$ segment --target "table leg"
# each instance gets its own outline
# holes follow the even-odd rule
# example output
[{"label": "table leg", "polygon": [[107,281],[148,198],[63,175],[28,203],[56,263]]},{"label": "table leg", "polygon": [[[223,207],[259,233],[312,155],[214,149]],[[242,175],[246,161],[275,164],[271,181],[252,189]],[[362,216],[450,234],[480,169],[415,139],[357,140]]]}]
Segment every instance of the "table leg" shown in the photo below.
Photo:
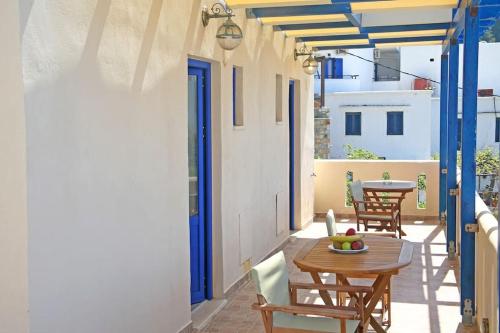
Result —
[{"label": "table leg", "polygon": [[[373,292],[366,294],[364,300],[365,307],[364,311],[365,315],[365,318],[369,318],[370,324],[374,330],[378,333],[385,333],[385,331],[381,324],[374,318],[372,314],[376,307],[379,301],[384,294],[387,288],[391,278],[391,274],[380,274],[376,279],[372,286]],[[350,284],[346,277],[337,273],[337,278],[340,283],[347,286]],[[357,295],[354,293],[350,293],[350,297],[353,299],[357,299]]]},{"label": "table leg", "polygon": [[[325,304],[325,305],[332,306],[334,305],[331,297],[328,291],[322,290],[324,291],[319,291],[319,293],[321,297]],[[318,272],[310,272],[310,274],[314,282],[314,283],[323,285],[323,283],[320,277]]]}]

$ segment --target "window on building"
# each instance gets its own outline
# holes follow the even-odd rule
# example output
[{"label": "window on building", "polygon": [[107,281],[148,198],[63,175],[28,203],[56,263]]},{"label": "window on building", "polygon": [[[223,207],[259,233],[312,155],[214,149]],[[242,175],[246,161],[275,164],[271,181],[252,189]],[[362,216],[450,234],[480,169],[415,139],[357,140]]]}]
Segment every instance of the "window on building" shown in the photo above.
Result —
[{"label": "window on building", "polygon": [[461,150],[462,142],[462,119],[460,118],[458,118],[457,127],[457,146],[458,150]]},{"label": "window on building", "polygon": [[496,118],[496,123],[495,138],[495,142],[500,142],[500,118]]},{"label": "window on building", "polygon": [[244,126],[243,101],[243,69],[240,67],[234,66],[232,75],[233,87],[233,126]]},{"label": "window on building", "polygon": [[374,49],[375,73],[375,81],[400,81],[400,70],[401,64],[400,53],[399,49]]},{"label": "window on building", "polygon": [[403,135],[404,129],[404,121],[403,112],[388,112],[387,115],[387,135]]},{"label": "window on building", "polygon": [[347,112],[345,115],[345,134],[348,135],[361,135],[361,112]]},{"label": "window on building", "polygon": [[276,99],[275,103],[276,103],[275,107],[276,111],[276,121],[277,123],[282,122],[283,116],[283,79],[282,75],[278,74],[276,76]]}]

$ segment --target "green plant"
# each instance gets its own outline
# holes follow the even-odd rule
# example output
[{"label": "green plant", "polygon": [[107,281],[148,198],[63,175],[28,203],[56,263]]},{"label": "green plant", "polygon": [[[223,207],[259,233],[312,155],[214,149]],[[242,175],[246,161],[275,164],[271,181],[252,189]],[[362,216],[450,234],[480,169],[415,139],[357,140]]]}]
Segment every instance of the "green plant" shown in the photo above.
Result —
[{"label": "green plant", "polygon": [[352,171],[348,171],[346,174],[346,186],[345,205],[347,207],[351,207],[353,206],[352,199],[352,194],[350,185],[352,184],[353,180],[353,173]]},{"label": "green plant", "polygon": [[352,147],[352,145],[348,144],[344,146],[344,151],[345,149],[347,159],[354,160],[377,160],[380,158],[375,154],[365,149]]},{"label": "green plant", "polygon": [[477,152],[476,157],[476,170],[477,174],[496,174],[500,166],[500,160],[499,155],[494,152],[491,148],[486,148]]},{"label": "green plant", "polygon": [[433,155],[432,153],[431,159],[434,160],[440,160],[440,154],[438,153],[434,153]]}]

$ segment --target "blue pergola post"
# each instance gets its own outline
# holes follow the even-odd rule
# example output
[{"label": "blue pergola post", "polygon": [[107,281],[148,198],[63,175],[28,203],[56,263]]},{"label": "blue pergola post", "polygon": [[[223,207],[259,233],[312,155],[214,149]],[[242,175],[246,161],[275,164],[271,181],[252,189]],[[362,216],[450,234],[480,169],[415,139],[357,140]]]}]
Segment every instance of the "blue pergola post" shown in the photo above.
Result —
[{"label": "blue pergola post", "polygon": [[448,111],[448,55],[441,55],[441,74],[440,97],[440,187],[439,204],[440,220],[442,224],[446,223],[447,192],[447,151],[448,121],[447,123]]},{"label": "blue pergola post", "polygon": [[476,164],[475,160],[476,150],[477,106],[478,72],[479,28],[478,6],[473,4],[467,7],[465,14],[464,63],[463,70],[463,115],[462,156],[461,177],[462,181],[460,210],[461,214],[461,303],[463,324],[472,326],[475,306],[475,233],[476,221],[475,208],[476,186]]},{"label": "blue pergola post", "polygon": [[449,62],[448,100],[448,116],[447,120],[448,124],[447,164],[447,188],[446,192],[447,202],[447,232],[448,252],[449,258],[455,258],[456,252],[456,199],[457,179],[457,151],[458,145],[457,141],[458,113],[458,85],[459,63],[459,51],[457,41],[454,39],[450,41]]}]

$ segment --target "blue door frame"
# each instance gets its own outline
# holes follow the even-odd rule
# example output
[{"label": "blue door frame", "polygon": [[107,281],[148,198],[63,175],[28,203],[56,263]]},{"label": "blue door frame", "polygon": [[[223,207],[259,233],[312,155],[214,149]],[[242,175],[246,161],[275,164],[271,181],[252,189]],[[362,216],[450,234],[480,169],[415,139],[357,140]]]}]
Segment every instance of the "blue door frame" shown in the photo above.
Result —
[{"label": "blue door frame", "polygon": [[295,180],[294,176],[295,174],[295,169],[294,165],[295,157],[295,138],[294,134],[295,118],[295,81],[290,79],[289,84],[289,198],[290,230],[295,230],[295,196],[294,198]]},{"label": "blue door frame", "polygon": [[192,305],[212,298],[212,225],[211,221],[212,211],[212,204],[211,191],[212,185],[211,170],[211,67],[209,63],[196,60],[188,59],[188,77],[195,79],[197,119],[196,127],[197,135],[197,185],[198,196],[197,213],[189,212],[190,242],[191,300]]}]

